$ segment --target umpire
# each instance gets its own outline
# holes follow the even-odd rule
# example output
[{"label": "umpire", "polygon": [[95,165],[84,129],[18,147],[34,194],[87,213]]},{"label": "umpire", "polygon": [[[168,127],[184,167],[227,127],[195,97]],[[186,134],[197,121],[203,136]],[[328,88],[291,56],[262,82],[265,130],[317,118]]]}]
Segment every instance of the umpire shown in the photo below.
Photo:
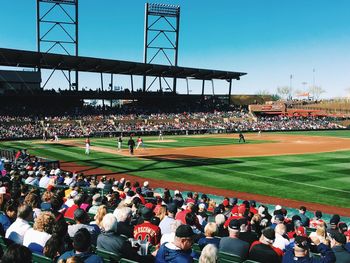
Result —
[{"label": "umpire", "polygon": [[135,142],[132,137],[131,135],[130,138],[128,141],[128,145],[130,154],[133,155],[134,152]]}]

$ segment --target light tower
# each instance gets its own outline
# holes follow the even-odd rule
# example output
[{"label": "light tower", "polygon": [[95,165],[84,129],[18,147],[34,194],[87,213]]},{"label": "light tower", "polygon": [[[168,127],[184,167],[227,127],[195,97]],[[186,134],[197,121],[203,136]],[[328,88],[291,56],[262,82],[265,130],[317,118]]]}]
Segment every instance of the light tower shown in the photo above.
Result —
[{"label": "light tower", "polygon": [[[59,53],[78,56],[78,0],[37,0],[37,48],[38,52],[53,53]],[[69,84],[69,89],[73,88],[78,91],[78,71],[75,71],[75,82],[72,83],[70,70],[67,75],[63,70],[62,72]],[[42,87],[44,88],[52,76],[55,72],[54,68]]]},{"label": "light tower", "polygon": [[[180,12],[180,8],[179,6],[164,4],[146,3],[145,8],[145,22],[144,45],[144,63],[155,63],[155,59],[161,57],[165,59],[165,63],[162,61],[158,64],[166,64],[177,67],[178,63],[178,54],[179,34]],[[143,90],[144,92],[149,90],[159,77],[160,90],[162,90],[162,78],[167,86],[167,90],[170,90],[174,93],[176,93],[176,78],[173,78],[173,85],[171,87],[167,80],[161,76],[155,77],[147,88],[147,77],[143,76]]]}]

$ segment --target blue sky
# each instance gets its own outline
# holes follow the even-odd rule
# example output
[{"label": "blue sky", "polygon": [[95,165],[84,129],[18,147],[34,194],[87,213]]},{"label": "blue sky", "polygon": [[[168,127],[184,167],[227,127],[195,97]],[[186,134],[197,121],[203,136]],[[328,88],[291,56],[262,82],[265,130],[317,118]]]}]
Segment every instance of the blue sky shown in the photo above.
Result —
[{"label": "blue sky", "polygon": [[[156,2],[181,5],[181,13],[179,47],[179,65],[184,66],[247,72],[249,74],[234,82],[233,94],[253,94],[264,89],[274,94],[278,86],[290,86],[290,75],[293,75],[292,87],[296,90],[300,90],[312,84],[315,76],[315,83],[327,91],[322,95],[327,98],[347,95],[346,89],[350,88],[350,0],[264,0],[224,0],[216,1],[204,0],[162,1]],[[144,20],[144,0],[102,0],[98,1],[82,0],[79,3],[79,42],[80,55],[124,60],[143,61]],[[36,0],[13,0],[0,3],[0,47],[36,50]],[[81,74],[80,82],[81,86],[95,89],[100,86],[100,79],[98,74]],[[57,74],[48,84],[49,88],[66,88],[66,84],[61,74]],[[228,84],[223,81],[214,81],[216,94],[228,92]],[[127,89],[130,85],[129,77],[116,76],[114,85],[120,85]],[[190,81],[192,93],[200,92],[201,83],[197,81]],[[179,81],[179,92],[185,92],[186,86],[185,81]],[[135,85],[141,85],[140,78],[135,78]],[[206,91],[211,92],[211,83],[207,83]],[[106,85],[109,76],[105,76]]]}]

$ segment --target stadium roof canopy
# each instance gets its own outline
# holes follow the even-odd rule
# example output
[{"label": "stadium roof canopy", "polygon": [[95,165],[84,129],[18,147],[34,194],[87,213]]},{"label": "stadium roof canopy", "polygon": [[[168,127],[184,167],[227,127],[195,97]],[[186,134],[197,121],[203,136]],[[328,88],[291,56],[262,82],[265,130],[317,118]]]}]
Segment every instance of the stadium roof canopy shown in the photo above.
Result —
[{"label": "stadium roof canopy", "polygon": [[56,54],[44,53],[39,52],[0,48],[0,66],[26,67],[33,68],[64,70],[68,70],[84,72],[106,73],[147,76],[177,78],[189,78],[203,80],[209,80],[216,79],[229,80],[234,79],[239,80],[241,76],[245,75],[248,73],[226,71],[172,66],[153,64],[116,60],[97,58]]}]

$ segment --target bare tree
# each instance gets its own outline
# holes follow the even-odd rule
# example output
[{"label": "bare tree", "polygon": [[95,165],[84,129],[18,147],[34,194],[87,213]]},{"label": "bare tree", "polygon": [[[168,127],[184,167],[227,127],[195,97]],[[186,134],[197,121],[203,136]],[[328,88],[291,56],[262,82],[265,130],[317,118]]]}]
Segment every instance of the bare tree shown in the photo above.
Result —
[{"label": "bare tree", "polygon": [[313,95],[311,96],[315,99],[313,100],[318,100],[320,98],[321,94],[325,93],[326,91],[320,86],[314,85],[316,86],[310,86],[309,89],[309,93]]},{"label": "bare tree", "polygon": [[281,97],[286,99],[287,101],[290,97],[291,99],[292,89],[292,88],[288,86],[284,86],[280,87],[277,87],[277,94],[281,96]]}]

